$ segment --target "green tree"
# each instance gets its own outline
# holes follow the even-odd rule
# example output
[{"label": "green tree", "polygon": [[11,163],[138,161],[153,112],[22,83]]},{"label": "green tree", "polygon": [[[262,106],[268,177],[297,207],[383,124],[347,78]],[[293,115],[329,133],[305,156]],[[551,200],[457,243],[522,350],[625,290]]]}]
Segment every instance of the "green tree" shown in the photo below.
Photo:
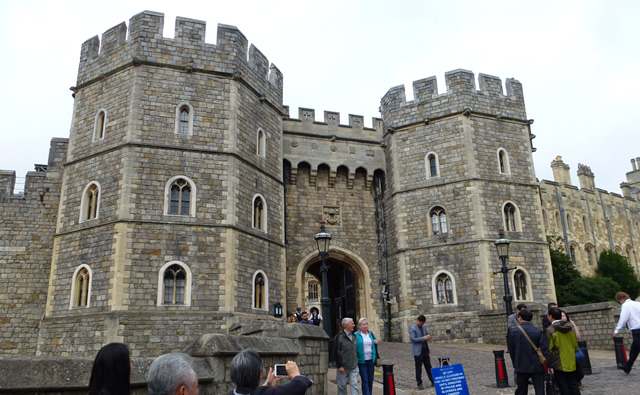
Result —
[{"label": "green tree", "polygon": [[633,268],[629,263],[626,257],[623,256],[610,250],[604,250],[600,255],[598,266],[596,273],[600,276],[610,278],[619,284],[620,288],[619,290],[628,293],[632,300],[636,299],[640,293],[640,283]]},{"label": "green tree", "polygon": [[620,285],[610,278],[599,276],[581,277],[573,280],[569,283],[565,284],[561,284],[556,283],[556,294],[559,306],[569,306],[602,302],[614,299],[615,294],[619,291]]}]

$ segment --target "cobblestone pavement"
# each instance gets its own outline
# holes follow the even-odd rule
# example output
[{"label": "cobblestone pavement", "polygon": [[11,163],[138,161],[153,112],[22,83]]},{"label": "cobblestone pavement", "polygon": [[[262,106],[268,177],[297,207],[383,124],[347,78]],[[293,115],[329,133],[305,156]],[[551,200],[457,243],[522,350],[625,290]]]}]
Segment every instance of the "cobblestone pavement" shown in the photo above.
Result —
[{"label": "cobblestone pavement", "polygon": [[[501,345],[478,344],[430,344],[432,366],[438,366],[438,358],[450,358],[450,364],[462,363],[470,394],[475,395],[511,394],[515,392],[513,377],[513,370],[510,359],[505,352],[507,363],[510,388],[496,388],[494,356],[493,350],[505,350]],[[640,371],[635,369],[628,375],[621,370],[615,369],[615,356],[613,351],[589,350],[593,374],[585,377],[582,381],[581,393],[586,395],[593,394],[615,394],[624,395],[640,394],[640,387],[637,382],[640,375]],[[404,343],[380,343],[379,350],[385,363],[394,364],[394,378],[398,394],[416,395],[435,394],[435,388],[427,386],[424,391],[417,390],[413,358],[411,354],[411,345]],[[335,377],[335,369],[330,369],[329,379],[328,394],[336,394]],[[374,385],[374,395],[382,395],[382,376],[377,374]],[[428,378],[423,370],[423,380],[425,385],[429,384]],[[528,393],[533,394],[533,389],[531,385]],[[382,368],[376,368],[377,372],[381,372]]]}]

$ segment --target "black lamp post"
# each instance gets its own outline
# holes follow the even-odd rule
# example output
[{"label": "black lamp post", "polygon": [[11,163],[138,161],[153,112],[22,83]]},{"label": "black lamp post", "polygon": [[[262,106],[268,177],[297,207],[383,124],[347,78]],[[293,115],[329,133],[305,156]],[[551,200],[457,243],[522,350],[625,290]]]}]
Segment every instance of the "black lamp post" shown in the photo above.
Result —
[{"label": "black lamp post", "polygon": [[282,316],[282,307],[281,303],[278,302],[274,304],[274,309],[273,314],[274,312],[274,317],[279,318],[283,317]]},{"label": "black lamp post", "polygon": [[500,261],[501,259],[502,266],[500,271],[494,272],[494,274],[502,273],[504,281],[504,290],[505,294],[503,298],[505,302],[506,311],[507,317],[513,313],[512,308],[512,301],[513,299],[510,293],[508,277],[508,272],[516,267],[509,268],[505,265],[508,259],[509,253],[509,249],[510,241],[504,238],[504,233],[501,228],[499,233],[500,239],[496,240],[495,243]]},{"label": "black lamp post", "polygon": [[325,229],[324,221],[322,221],[320,232],[315,235],[314,238],[317,243],[319,254],[322,259],[320,270],[322,274],[322,296],[321,301],[323,321],[323,328],[327,334],[331,337],[331,325],[330,300],[328,294],[328,281],[327,274],[329,267],[326,263],[326,257],[328,254],[330,242],[332,236]]}]

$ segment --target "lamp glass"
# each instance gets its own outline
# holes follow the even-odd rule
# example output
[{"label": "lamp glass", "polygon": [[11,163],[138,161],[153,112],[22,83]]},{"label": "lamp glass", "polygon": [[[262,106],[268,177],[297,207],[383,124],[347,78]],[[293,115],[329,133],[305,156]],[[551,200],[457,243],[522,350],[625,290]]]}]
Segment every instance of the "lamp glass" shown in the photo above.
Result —
[{"label": "lamp glass", "polygon": [[509,248],[510,242],[506,239],[498,239],[500,240],[496,240],[495,244],[497,249],[498,254],[500,257],[504,257],[508,256],[509,252]]}]

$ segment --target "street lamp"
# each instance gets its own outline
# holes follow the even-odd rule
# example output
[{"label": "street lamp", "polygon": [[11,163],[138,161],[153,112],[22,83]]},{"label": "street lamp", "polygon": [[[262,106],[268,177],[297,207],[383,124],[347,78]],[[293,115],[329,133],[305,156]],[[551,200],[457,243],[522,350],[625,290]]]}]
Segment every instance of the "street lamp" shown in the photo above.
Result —
[{"label": "street lamp", "polygon": [[317,243],[319,255],[321,256],[322,262],[320,268],[322,275],[322,296],[321,301],[323,321],[323,328],[327,334],[331,337],[331,325],[330,300],[328,294],[328,281],[327,274],[329,267],[326,263],[326,257],[328,254],[330,242],[332,236],[325,229],[324,221],[321,221],[321,225],[320,232],[315,235],[314,238]]},{"label": "street lamp", "polygon": [[501,228],[499,233],[500,239],[496,240],[495,243],[500,261],[501,259],[502,266],[500,271],[494,272],[494,274],[502,273],[504,281],[504,290],[505,294],[503,298],[505,302],[506,312],[508,318],[512,313],[512,297],[510,293],[509,287],[508,274],[509,271],[515,269],[515,267],[509,268],[506,266],[506,262],[508,259],[509,253],[509,249],[510,241],[504,238],[504,233]]}]

